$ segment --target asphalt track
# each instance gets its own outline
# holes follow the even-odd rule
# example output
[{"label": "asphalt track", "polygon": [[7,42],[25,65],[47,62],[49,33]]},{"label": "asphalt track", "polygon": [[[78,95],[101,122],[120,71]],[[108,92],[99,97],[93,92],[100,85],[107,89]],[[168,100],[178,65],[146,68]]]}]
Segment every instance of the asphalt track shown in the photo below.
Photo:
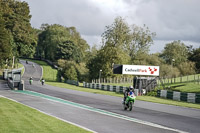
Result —
[{"label": "asphalt track", "polygon": [[[15,100],[21,103],[61,119],[78,125],[86,128],[95,132],[104,133],[130,133],[134,132],[139,133],[160,133],[183,132],[200,133],[200,110],[161,104],[140,101],[136,101],[133,111],[124,111],[121,104],[121,98],[116,97],[84,92],[77,91],[73,90],[60,88],[47,85],[42,86],[38,81],[41,77],[42,73],[41,67],[36,64],[32,66],[32,63],[26,64],[23,60],[22,62],[25,67],[25,72],[23,78],[25,81],[25,87],[27,91],[22,92],[16,91],[10,91],[5,82],[1,81],[0,88],[0,95],[4,96],[11,99]],[[28,80],[32,76],[34,80],[33,85],[29,85]]]}]

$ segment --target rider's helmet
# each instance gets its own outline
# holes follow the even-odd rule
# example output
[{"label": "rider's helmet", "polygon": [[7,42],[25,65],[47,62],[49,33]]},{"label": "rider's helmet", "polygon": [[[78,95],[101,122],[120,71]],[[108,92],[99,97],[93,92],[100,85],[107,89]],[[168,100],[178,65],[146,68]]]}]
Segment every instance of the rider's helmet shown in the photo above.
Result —
[{"label": "rider's helmet", "polygon": [[130,91],[133,91],[133,87],[132,84],[129,88]]}]

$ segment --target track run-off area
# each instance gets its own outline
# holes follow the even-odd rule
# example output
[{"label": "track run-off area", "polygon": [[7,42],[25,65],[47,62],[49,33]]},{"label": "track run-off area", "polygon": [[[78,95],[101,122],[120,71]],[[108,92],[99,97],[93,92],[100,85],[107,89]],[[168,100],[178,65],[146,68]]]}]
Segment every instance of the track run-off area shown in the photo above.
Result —
[{"label": "track run-off area", "polygon": [[[63,121],[72,123],[87,130],[94,132],[105,133],[130,133],[134,132],[147,133],[165,133],[176,132],[185,133],[183,132],[199,133],[200,129],[200,109],[195,109],[161,104],[141,101],[137,100],[134,105],[133,111],[124,111],[121,102],[122,98],[112,96],[83,92],[67,89],[46,85],[42,86],[39,81],[42,75],[42,69],[39,65],[35,64],[34,67],[30,63],[26,65],[25,61],[21,61],[25,68],[25,72],[23,76],[23,80],[25,81],[25,91],[15,91],[11,90],[7,87],[5,82],[1,82],[0,91],[0,95],[13,100],[30,107],[40,111],[51,116],[53,116]],[[28,79],[33,76],[34,81],[32,85],[29,85]]]}]

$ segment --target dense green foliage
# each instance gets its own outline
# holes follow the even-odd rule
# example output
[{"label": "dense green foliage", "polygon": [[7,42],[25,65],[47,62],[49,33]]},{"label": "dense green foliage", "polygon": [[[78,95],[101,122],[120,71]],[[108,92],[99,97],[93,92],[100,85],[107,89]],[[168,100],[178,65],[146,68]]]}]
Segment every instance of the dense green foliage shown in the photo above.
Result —
[{"label": "dense green foliage", "polygon": [[113,76],[112,71],[113,64],[135,64],[138,60],[142,60],[144,55],[148,54],[149,48],[153,41],[152,39],[155,35],[155,33],[151,33],[148,28],[148,27],[144,26],[143,28],[135,25],[131,26],[134,27],[131,29],[129,25],[125,22],[125,20],[120,17],[117,17],[112,25],[108,26],[107,26],[105,31],[102,35],[102,41],[103,43],[101,48],[94,57],[89,60],[87,64],[88,69],[89,67],[89,72],[90,78],[98,78],[100,70],[104,70],[102,72],[102,77],[106,77]]},{"label": "dense green foliage", "polygon": [[[41,30],[42,28],[42,31],[39,35],[39,37],[37,51],[36,55],[41,58],[47,59],[57,63],[62,69],[61,72],[61,76],[62,76],[66,79],[83,81],[83,77],[85,77],[84,80],[86,80],[85,72],[82,72],[82,69],[86,69],[87,68],[80,64],[83,64],[86,60],[87,52],[89,48],[89,46],[85,40],[81,38],[80,34],[77,32],[75,27],[66,27],[59,25],[55,24],[53,25],[43,24]],[[78,68],[78,66],[82,66],[82,68]]]},{"label": "dense green foliage", "polygon": [[163,58],[166,63],[167,64],[172,66],[168,68],[172,69],[170,70],[171,74],[167,73],[162,76],[169,76],[176,77],[182,75],[188,75],[195,74],[195,64],[193,62],[189,61],[189,50],[185,44],[180,41],[173,41],[172,43],[168,43],[164,48],[163,52],[161,53],[160,57]]},{"label": "dense green foliage", "polygon": [[191,53],[189,55],[189,60],[193,61],[194,62],[195,62],[196,69],[197,73],[200,73],[200,47],[196,49],[193,49]]},{"label": "dense green foliage", "polygon": [[[4,37],[4,42],[1,42],[1,49],[0,54],[2,54],[2,52],[5,52],[3,56],[1,58],[3,64],[5,64],[6,59],[8,63],[12,58],[12,56],[18,57],[19,56],[33,57],[33,56],[35,52],[35,48],[37,44],[37,36],[34,30],[31,26],[30,21],[31,17],[28,4],[25,2],[18,1],[14,0],[0,0],[0,19],[1,27],[0,34],[5,34]],[[2,36],[1,41],[3,37],[4,36]],[[5,40],[9,40],[9,42],[7,41]]]},{"label": "dense green foliage", "polygon": [[106,27],[105,31],[102,35],[102,47],[93,54],[89,59],[87,63],[87,66],[89,70],[89,79],[98,79],[100,74],[100,70],[102,70],[101,75],[104,79],[105,78],[116,76],[121,76],[119,75],[113,75],[112,72],[113,64],[124,64],[147,65],[153,65],[160,66],[160,77],[174,77],[194,74],[199,71],[199,55],[200,51],[196,50],[191,47],[186,46],[185,44],[180,41],[174,41],[165,45],[164,49],[161,53],[149,54],[149,48],[153,43],[153,36],[154,38],[156,33],[150,32],[149,28],[145,26],[141,27],[134,25],[129,26],[123,18],[117,17],[114,21],[112,25]]},{"label": "dense green foliage", "polygon": [[76,62],[80,62],[84,60],[85,54],[86,51],[89,47],[85,40],[81,38],[80,34],[76,31],[75,27],[66,27],[59,25],[55,24],[53,25],[43,24],[42,27],[42,31],[39,35],[38,46],[38,51],[37,55],[42,58],[48,59],[54,61],[61,59],[68,60],[75,60]]},{"label": "dense green foliage", "polygon": [[120,76],[122,75],[114,75],[112,71],[114,64],[155,65],[160,67],[160,76],[165,77],[174,77],[193,74],[200,72],[200,48],[194,49],[185,45],[182,41],[174,41],[165,45],[164,49],[161,53],[149,54],[149,48],[153,43],[153,39],[156,34],[150,31],[146,25],[140,27],[134,24],[130,25],[121,17],[117,17],[112,24],[105,27],[105,30],[102,34],[102,45],[98,47],[95,45],[91,48],[76,29],[75,27],[67,27],[56,24],[48,25],[50,24],[42,24],[40,29],[35,29],[31,27],[30,20],[31,18],[28,3],[15,0],[0,0],[0,67],[4,68],[8,65],[12,66],[12,60],[16,59],[20,56],[27,57],[34,57],[46,59],[51,61],[55,64],[62,68],[59,72],[59,76],[62,76],[67,79],[72,79],[81,81],[85,81],[99,78],[100,70],[102,70],[101,74],[102,78]]},{"label": "dense green foliage", "polygon": [[167,64],[171,64],[176,66],[181,63],[187,61],[188,55],[188,53],[189,55],[188,50],[184,43],[182,43],[179,41],[174,41],[171,43],[166,44],[166,47],[165,45],[164,50],[162,54],[161,53],[161,57],[165,60]]},{"label": "dense green foliage", "polygon": [[58,65],[62,68],[61,72],[63,77],[66,79],[73,80],[84,81],[88,81],[88,69],[86,67],[85,63],[77,63],[74,61],[69,61],[60,59],[59,61],[58,59]]},{"label": "dense green foliage", "polygon": [[5,23],[1,17],[0,15],[0,67],[4,67],[3,66],[6,62],[6,61],[11,55],[12,54],[11,49],[11,45],[10,40],[11,38],[9,33],[5,28]]}]

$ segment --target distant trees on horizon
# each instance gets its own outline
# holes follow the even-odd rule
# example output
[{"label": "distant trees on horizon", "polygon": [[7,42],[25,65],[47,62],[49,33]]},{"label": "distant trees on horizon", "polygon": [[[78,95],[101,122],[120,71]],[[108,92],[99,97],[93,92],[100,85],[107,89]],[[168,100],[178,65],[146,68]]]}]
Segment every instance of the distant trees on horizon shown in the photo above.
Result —
[{"label": "distant trees on horizon", "polygon": [[156,33],[150,31],[150,29],[145,25],[141,27],[134,25],[130,25],[121,17],[117,17],[112,24],[105,27],[105,30],[102,34],[102,43],[100,48],[95,47],[97,46],[90,47],[80,34],[75,27],[67,27],[57,24],[42,24],[40,29],[32,28],[30,22],[31,17],[28,3],[14,0],[0,0],[0,68],[5,68],[6,64],[11,65],[13,57],[19,58],[20,57],[28,57],[32,58],[35,57],[44,58],[52,61],[62,67],[61,74],[64,78],[69,79],[83,81],[94,79],[99,77],[99,71],[102,70],[101,76],[102,78],[121,76],[119,75],[113,75],[112,70],[113,64],[123,64],[146,65],[156,65],[160,66],[160,75],[163,76],[173,77],[183,75],[187,75],[196,73],[200,73],[200,47],[195,49],[187,46],[179,40],[166,44],[162,52],[151,54],[149,52],[149,48],[153,43],[153,39],[156,35]]}]

